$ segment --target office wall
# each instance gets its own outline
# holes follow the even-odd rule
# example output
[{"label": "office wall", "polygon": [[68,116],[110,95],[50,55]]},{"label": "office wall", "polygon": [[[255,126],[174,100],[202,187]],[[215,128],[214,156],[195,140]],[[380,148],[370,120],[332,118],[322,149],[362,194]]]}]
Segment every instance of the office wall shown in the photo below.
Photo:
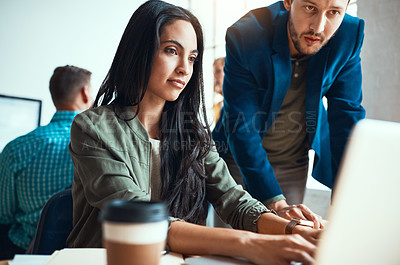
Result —
[{"label": "office wall", "polygon": [[364,19],[366,23],[364,44],[362,50],[363,86],[364,99],[363,104],[367,112],[367,118],[379,119],[400,122],[400,21],[399,17],[400,9],[400,0],[386,0],[382,1],[372,0],[363,0],[358,2],[358,13],[359,17]]},{"label": "office wall", "polygon": [[[134,10],[145,1],[141,0],[118,0],[114,1],[104,0],[71,0],[67,1],[57,0],[43,0],[39,1],[23,0],[0,0],[0,94],[34,98],[43,100],[42,119],[42,125],[48,123],[55,111],[48,88],[48,83],[55,67],[70,64],[85,68],[93,72],[92,83],[95,95],[110,66],[121,36]],[[188,0],[174,0],[169,2],[175,3],[188,8]]]},{"label": "office wall", "polygon": [[[93,85],[95,94],[109,67],[123,31],[133,12],[144,0],[119,0],[115,1],[101,0],[70,1],[52,0],[33,1],[27,0],[1,0],[0,5],[0,93],[4,94],[41,99],[43,103],[42,125],[48,123],[55,110],[48,91],[48,82],[54,68],[61,65],[71,64],[87,68],[93,72]],[[366,21],[365,38],[362,55],[364,103],[369,118],[400,121],[400,47],[396,44],[400,43],[400,21],[397,16],[400,11],[400,2],[396,0],[377,1],[373,0],[358,1],[358,16]],[[235,6],[224,0],[208,0],[204,1],[186,0],[172,0],[168,1],[191,9],[199,18],[205,30],[206,51],[204,68],[206,91],[206,100],[209,108],[212,104],[212,62],[214,58],[224,55],[224,37],[226,28],[250,9],[269,4],[270,0],[237,0]]]},{"label": "office wall", "polygon": [[[35,98],[43,101],[42,125],[47,124],[55,111],[48,89],[49,80],[55,67],[70,64],[89,69],[93,72],[92,81],[95,95],[108,70],[123,31],[133,12],[144,0],[86,0],[82,1],[76,0],[65,1],[59,0],[43,0],[39,1],[23,0],[0,0],[0,7],[0,93],[15,96]],[[209,118],[212,122],[213,84],[213,77],[212,64],[214,59],[225,54],[224,40],[226,28],[252,8],[266,6],[275,0],[235,0],[235,6],[228,0],[165,0],[169,2],[190,9],[199,19],[203,26],[205,37],[204,76],[206,104],[209,111]]]}]

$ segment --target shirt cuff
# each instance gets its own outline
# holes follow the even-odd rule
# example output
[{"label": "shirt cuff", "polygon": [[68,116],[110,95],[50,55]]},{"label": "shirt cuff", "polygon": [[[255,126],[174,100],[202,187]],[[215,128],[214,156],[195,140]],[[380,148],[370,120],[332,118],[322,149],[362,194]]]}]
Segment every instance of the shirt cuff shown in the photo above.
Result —
[{"label": "shirt cuff", "polygon": [[264,205],[260,202],[257,202],[256,204],[252,206],[252,208],[248,211],[246,215],[248,218],[247,217],[244,221],[244,229],[248,231],[257,232],[257,222],[263,213],[270,213],[271,211]]},{"label": "shirt cuff", "polygon": [[268,207],[271,204],[279,200],[286,200],[286,199],[283,194],[281,194],[276,196],[275,196],[269,199],[262,202],[264,205]]}]

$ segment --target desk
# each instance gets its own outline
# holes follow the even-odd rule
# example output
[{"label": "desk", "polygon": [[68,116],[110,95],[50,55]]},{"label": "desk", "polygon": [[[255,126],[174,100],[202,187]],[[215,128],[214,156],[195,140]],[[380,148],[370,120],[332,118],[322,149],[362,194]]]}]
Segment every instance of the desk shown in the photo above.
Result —
[{"label": "desk", "polygon": [[[44,265],[68,265],[72,264],[77,265],[87,265],[91,264],[96,265],[106,265],[106,248],[72,248],[70,249],[64,249],[59,251],[55,251],[50,258]],[[169,253],[166,255],[162,255],[160,265],[179,265],[184,264],[184,260],[181,254],[173,253]]]},{"label": "desk", "polygon": [[[8,265],[8,261],[12,261],[15,263],[23,265],[29,265],[33,259],[39,258],[41,259],[34,264],[49,265],[68,265],[72,264],[77,265],[106,265],[106,249],[102,248],[73,248],[69,249],[64,249],[56,251],[51,255],[39,256],[41,255],[19,255],[15,256],[13,260],[8,260],[0,261],[0,265]],[[173,253],[169,253],[161,257],[160,265],[181,265],[185,264],[182,254]],[[43,261],[43,257],[45,258]]]},{"label": "desk", "polygon": [[[64,249],[59,251],[55,251],[52,255],[39,257],[38,255],[24,255],[18,256],[13,260],[19,264],[27,265],[31,263],[33,258],[41,258],[40,262],[34,264],[51,265],[68,265],[72,264],[77,265],[106,265],[106,250],[103,248],[76,248],[72,249]],[[248,265],[251,264],[241,259],[235,259],[227,257],[215,256],[191,256],[184,259],[182,255],[177,253],[169,253],[161,257],[160,265],[182,265],[186,264],[193,265],[213,264],[218,265]],[[0,265],[8,265],[8,261],[14,261],[12,260],[0,260]],[[20,260],[25,260],[24,263]],[[43,257],[46,259],[43,261]],[[28,258],[28,262],[25,261]]]}]

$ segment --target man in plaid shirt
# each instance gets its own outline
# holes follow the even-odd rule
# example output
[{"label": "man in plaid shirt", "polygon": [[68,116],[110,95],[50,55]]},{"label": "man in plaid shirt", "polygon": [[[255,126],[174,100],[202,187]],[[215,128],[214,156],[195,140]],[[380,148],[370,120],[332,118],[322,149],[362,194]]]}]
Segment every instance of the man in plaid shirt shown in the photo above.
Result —
[{"label": "man in plaid shirt", "polygon": [[51,77],[49,86],[53,102],[57,110],[48,125],[39,127],[27,134],[19,137],[8,143],[0,155],[0,225],[1,229],[0,240],[0,259],[10,259],[16,254],[25,252],[34,236],[37,224],[42,208],[50,197],[57,192],[71,185],[73,180],[73,165],[68,148],[70,140],[70,127],[75,115],[91,106],[93,102],[91,94],[91,72],[85,69],[67,65],[63,67],[57,67]]}]

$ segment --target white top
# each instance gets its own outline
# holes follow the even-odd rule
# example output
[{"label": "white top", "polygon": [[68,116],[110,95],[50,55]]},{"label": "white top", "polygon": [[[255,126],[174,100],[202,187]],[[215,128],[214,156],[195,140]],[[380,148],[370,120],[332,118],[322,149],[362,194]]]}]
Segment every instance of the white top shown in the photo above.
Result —
[{"label": "white top", "polygon": [[160,199],[161,187],[161,169],[160,148],[160,140],[158,140],[150,138],[151,146],[151,151],[150,172],[150,186],[151,200],[158,200]]}]

